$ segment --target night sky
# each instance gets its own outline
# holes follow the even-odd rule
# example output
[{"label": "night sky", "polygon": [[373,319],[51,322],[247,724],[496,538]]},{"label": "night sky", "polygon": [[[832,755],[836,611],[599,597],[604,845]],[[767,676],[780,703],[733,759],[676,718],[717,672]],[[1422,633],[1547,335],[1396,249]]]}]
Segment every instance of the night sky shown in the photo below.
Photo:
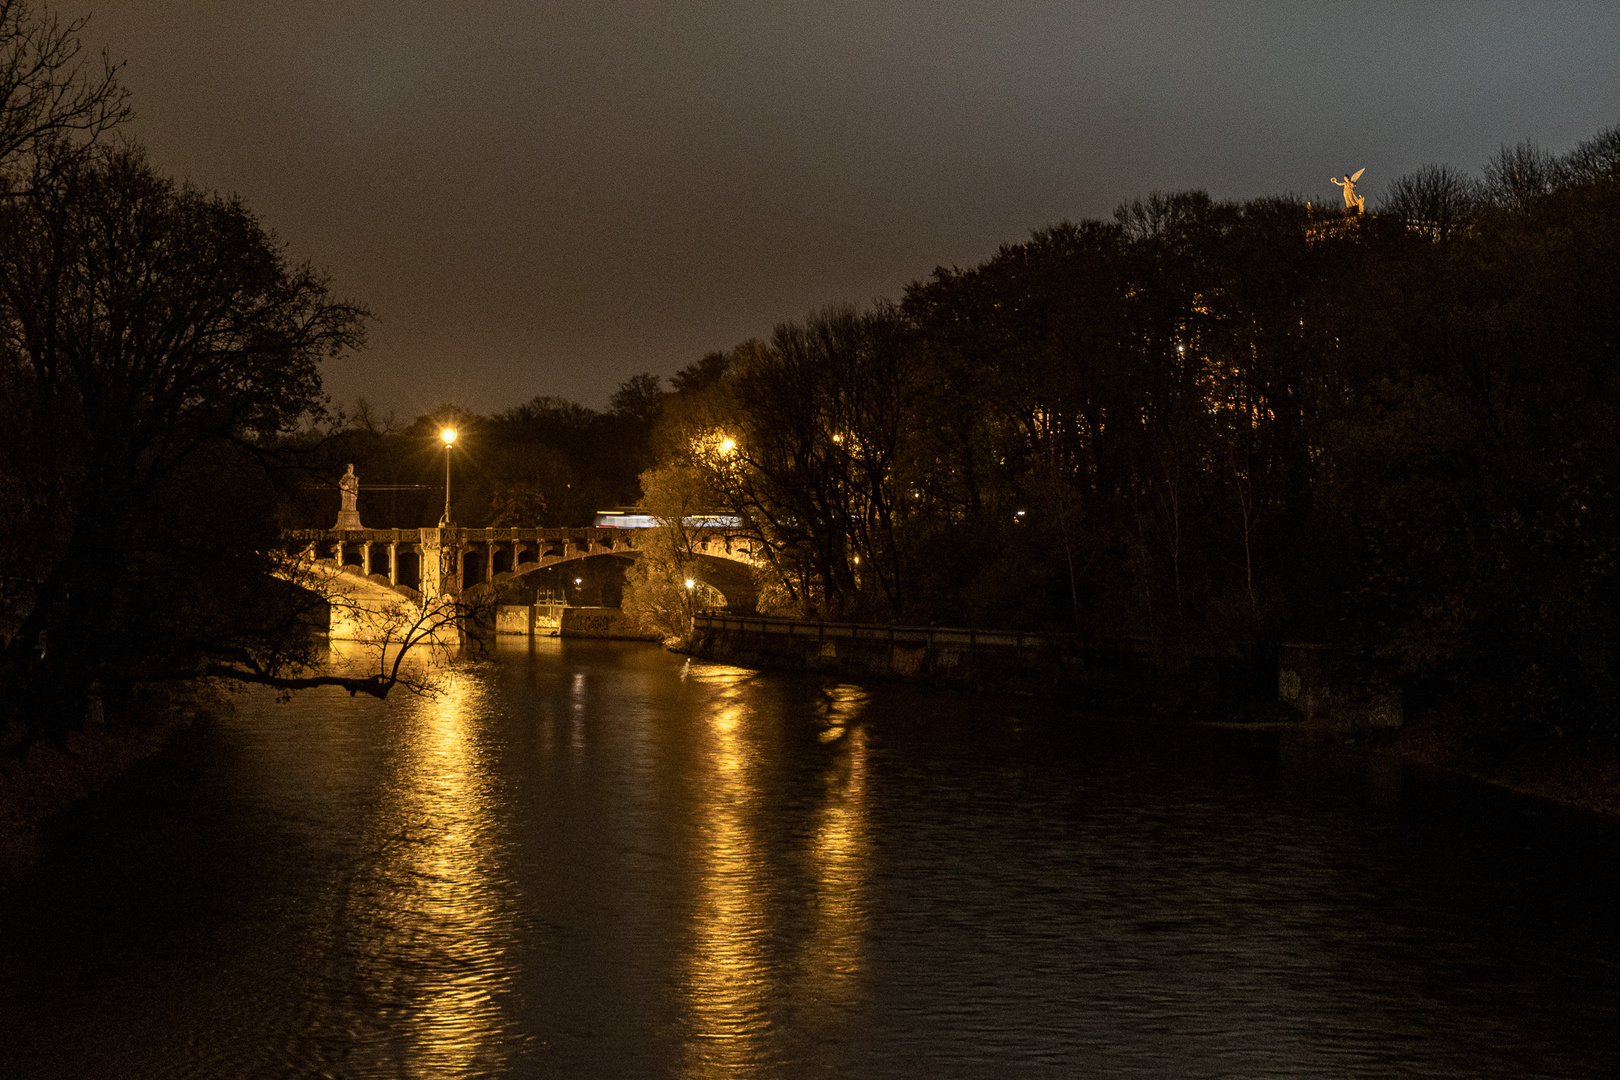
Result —
[{"label": "night sky", "polygon": [[131,128],[168,172],[244,197],[298,257],[329,269],[337,289],[377,314],[368,350],[327,369],[328,391],[345,403],[361,395],[406,420],[444,400],[491,413],[547,392],[602,407],[617,384],[641,370],[663,375],[823,304],[893,296],[937,265],[972,265],[1033,229],[1066,218],[1107,216],[1119,201],[1154,190],[1205,188],[1219,198],[1290,192],[1338,201],[1328,177],[1363,167],[1370,207],[1390,179],[1429,162],[1478,169],[1500,144],[1530,138],[1556,153],[1620,120],[1620,3],[1057,3],[497,2],[108,0],[94,5],[86,39],[122,60],[138,117]]}]

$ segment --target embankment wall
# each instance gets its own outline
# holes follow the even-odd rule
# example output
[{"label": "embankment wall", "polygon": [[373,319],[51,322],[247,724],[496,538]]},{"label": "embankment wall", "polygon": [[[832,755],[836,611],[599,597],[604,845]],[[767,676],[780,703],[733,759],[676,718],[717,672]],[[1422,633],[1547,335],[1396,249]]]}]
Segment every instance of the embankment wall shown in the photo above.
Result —
[{"label": "embankment wall", "polygon": [[[844,676],[896,679],[978,690],[1052,697],[1098,708],[1167,708],[1188,716],[1212,718],[1251,713],[1300,719],[1308,726],[1328,730],[1399,726],[1402,719],[1400,696],[1391,690],[1370,690],[1358,664],[1326,646],[1283,646],[1282,664],[1231,654],[1200,652],[1148,638],[1090,639],[1069,635],[971,629],[831,623],[713,613],[696,616],[689,652],[699,657],[753,667],[818,671]],[[1279,700],[1290,707],[1279,712],[1274,703]]]},{"label": "embankment wall", "polygon": [[656,636],[648,634],[616,607],[581,607],[558,604],[538,604],[534,605],[501,605],[495,609],[494,633],[505,635],[552,636],[633,640],[656,640]]},{"label": "embankment wall", "polygon": [[1097,707],[1178,706],[1268,695],[1275,672],[1237,657],[1173,652],[1149,640],[1087,641],[1077,636],[959,628],[915,627],[815,622],[764,617],[713,614],[697,616],[689,651],[700,657],[747,666],[820,671],[838,675],[888,678],[971,689],[1062,698]]}]

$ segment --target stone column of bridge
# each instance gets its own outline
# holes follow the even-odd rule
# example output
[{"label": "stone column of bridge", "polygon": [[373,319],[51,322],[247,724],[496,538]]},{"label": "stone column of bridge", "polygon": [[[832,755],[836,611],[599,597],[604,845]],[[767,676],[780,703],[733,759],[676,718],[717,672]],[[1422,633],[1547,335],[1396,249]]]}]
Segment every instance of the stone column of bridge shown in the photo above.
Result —
[{"label": "stone column of bridge", "polygon": [[432,601],[456,596],[460,593],[459,568],[459,540],[454,529],[424,528],[419,530],[421,541],[420,572],[421,582],[420,591],[425,599]]},{"label": "stone column of bridge", "polygon": [[388,545],[388,576],[390,585],[395,587],[399,586],[398,561],[398,551],[399,545],[397,541],[391,541]]},{"label": "stone column of bridge", "polygon": [[369,578],[372,571],[371,552],[372,544],[367,540],[360,541],[360,563],[362,575]]},{"label": "stone column of bridge", "polygon": [[441,595],[449,597],[459,596],[464,582],[464,559],[468,548],[456,529],[447,530],[447,535],[440,548],[441,558],[439,573],[441,580]]},{"label": "stone column of bridge", "polygon": [[484,578],[484,583],[492,583],[495,575],[495,560],[497,545],[496,541],[491,540],[486,543],[486,562]]}]

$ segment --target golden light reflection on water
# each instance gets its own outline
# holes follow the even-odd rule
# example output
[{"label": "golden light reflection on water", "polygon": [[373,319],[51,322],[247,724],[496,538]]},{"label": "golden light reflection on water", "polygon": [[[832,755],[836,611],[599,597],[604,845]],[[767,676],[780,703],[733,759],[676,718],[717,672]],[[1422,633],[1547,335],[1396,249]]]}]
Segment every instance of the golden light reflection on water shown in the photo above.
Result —
[{"label": "golden light reflection on water", "polygon": [[765,1028],[770,982],[763,946],[767,928],[759,844],[753,828],[753,765],[739,728],[745,717],[743,686],[734,681],[723,687],[711,711],[703,751],[708,779],[699,819],[698,881],[691,966],[685,986],[694,1037],[688,1046],[687,1074],[698,1078],[737,1072],[757,1059],[758,1041]]},{"label": "golden light reflection on water", "polygon": [[760,801],[777,793],[761,792],[759,748],[748,730],[748,680],[741,671],[709,669],[700,679],[719,688],[704,731],[705,785],[699,820],[698,882],[691,958],[685,987],[692,1031],[684,1072],[695,1080],[749,1072],[763,1060],[772,1004],[789,1000],[799,1007],[835,1009],[851,1000],[861,965],[870,852],[867,829],[865,732],[854,724],[866,703],[864,691],[841,685],[829,693],[824,718],[840,751],[825,772],[808,855],[813,895],[780,897],[784,908],[813,904],[809,933],[802,941],[795,963],[784,969],[772,963],[769,945],[785,910],[773,911],[769,899],[772,882],[758,828]]},{"label": "golden light reflection on water", "polygon": [[376,860],[359,874],[348,899],[353,952],[372,996],[385,1010],[409,1076],[459,1076],[495,1064],[503,1054],[499,994],[511,981],[511,917],[501,899],[491,774],[475,738],[487,688],[483,680],[451,670],[445,671],[440,695],[420,700],[398,722],[407,725],[394,774],[368,832]]},{"label": "golden light reflection on water", "polygon": [[867,749],[865,728],[855,723],[867,703],[867,693],[856,686],[837,686],[830,692],[824,741],[841,741],[842,754],[830,764],[823,778],[824,798],[817,814],[810,855],[815,887],[815,915],[811,934],[801,950],[802,985],[796,992],[796,1000],[818,1008],[835,1009],[853,1003],[862,961],[866,920],[866,891],[871,859],[867,799]]}]

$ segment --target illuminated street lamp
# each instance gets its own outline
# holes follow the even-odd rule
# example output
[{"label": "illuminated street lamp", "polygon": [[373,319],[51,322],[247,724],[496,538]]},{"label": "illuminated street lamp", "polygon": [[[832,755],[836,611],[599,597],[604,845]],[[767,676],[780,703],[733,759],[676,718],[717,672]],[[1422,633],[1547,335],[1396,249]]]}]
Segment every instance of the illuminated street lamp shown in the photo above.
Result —
[{"label": "illuminated street lamp", "polygon": [[447,426],[440,431],[440,436],[445,445],[446,457],[446,499],[444,513],[439,526],[443,530],[451,527],[451,499],[450,450],[457,437],[457,432],[455,428]]}]

